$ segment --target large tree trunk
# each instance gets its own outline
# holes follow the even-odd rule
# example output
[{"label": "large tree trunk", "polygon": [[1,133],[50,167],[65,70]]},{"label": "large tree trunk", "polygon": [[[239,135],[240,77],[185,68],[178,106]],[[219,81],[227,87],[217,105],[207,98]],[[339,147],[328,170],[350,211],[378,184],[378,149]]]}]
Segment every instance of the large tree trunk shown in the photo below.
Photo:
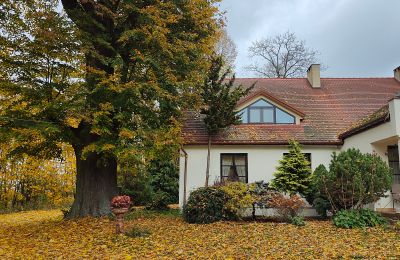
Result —
[{"label": "large tree trunk", "polygon": [[117,162],[115,158],[105,157],[95,153],[88,154],[85,160],[82,159],[80,150],[75,149],[77,171],[75,200],[66,218],[73,218],[89,216],[99,217],[107,215],[111,213],[110,208],[110,203],[112,198],[117,195]]}]

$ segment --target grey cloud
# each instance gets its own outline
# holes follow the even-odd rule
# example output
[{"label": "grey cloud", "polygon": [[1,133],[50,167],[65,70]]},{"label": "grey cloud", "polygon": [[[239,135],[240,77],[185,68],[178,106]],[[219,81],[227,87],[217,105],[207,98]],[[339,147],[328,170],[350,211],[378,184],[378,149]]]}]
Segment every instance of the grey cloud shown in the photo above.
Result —
[{"label": "grey cloud", "polygon": [[222,0],[221,9],[227,11],[227,31],[238,46],[238,56],[236,64],[237,75],[241,77],[253,75],[242,68],[250,63],[247,54],[247,50],[252,41],[270,36],[290,30],[295,33],[301,39],[305,40],[308,46],[318,50],[321,54],[320,59],[323,64],[329,68],[321,74],[326,77],[370,77],[393,76],[392,70],[400,64],[400,0],[394,0],[306,0],[250,0],[246,1],[240,0]]}]

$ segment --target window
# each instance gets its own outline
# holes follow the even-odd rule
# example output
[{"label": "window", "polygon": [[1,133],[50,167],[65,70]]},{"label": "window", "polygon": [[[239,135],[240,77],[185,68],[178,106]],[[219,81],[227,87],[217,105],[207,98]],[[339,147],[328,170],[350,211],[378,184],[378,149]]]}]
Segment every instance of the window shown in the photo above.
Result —
[{"label": "window", "polygon": [[247,154],[221,154],[221,180],[222,182],[229,181],[238,181],[246,183],[248,182],[248,177],[247,158]]},{"label": "window", "polygon": [[259,100],[250,105],[239,112],[241,116],[242,123],[260,123],[281,124],[295,124],[295,117],[282,110],[275,106],[269,103],[263,99],[259,99]]},{"label": "window", "polygon": [[[311,166],[311,153],[303,153],[303,154],[306,159],[310,164],[310,168]],[[288,153],[284,153],[284,156],[290,154]]]}]

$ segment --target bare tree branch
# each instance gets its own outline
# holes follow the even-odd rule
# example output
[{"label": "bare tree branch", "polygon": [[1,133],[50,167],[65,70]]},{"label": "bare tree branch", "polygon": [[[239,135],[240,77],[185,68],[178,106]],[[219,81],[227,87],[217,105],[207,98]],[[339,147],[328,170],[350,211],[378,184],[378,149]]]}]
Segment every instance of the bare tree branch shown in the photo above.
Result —
[{"label": "bare tree branch", "polygon": [[303,77],[310,65],[317,62],[317,57],[319,54],[317,51],[307,48],[304,41],[298,40],[295,34],[287,31],[286,33],[277,35],[269,38],[253,42],[249,49],[249,57],[253,58],[254,63],[244,68],[253,72],[262,77],[269,77],[267,78],[280,77],[284,78],[291,77]]}]

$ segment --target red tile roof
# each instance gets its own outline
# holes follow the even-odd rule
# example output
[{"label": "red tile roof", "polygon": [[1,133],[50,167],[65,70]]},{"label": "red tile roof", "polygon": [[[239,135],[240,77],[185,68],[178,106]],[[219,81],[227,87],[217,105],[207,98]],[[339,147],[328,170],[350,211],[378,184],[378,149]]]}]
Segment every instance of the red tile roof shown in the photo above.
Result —
[{"label": "red tile roof", "polygon": [[[216,135],[212,139],[213,144],[287,144],[289,139],[294,139],[304,144],[329,144],[338,145],[343,142],[338,135],[351,127],[358,121],[370,115],[387,104],[389,100],[400,91],[400,83],[393,78],[321,78],[321,88],[315,89],[311,87],[307,79],[302,78],[290,79],[259,79],[243,78],[237,79],[235,83],[247,86],[257,82],[249,96],[255,96],[259,93],[267,93],[281,105],[297,113],[301,113],[304,118],[299,125],[244,124],[232,126]],[[195,112],[188,112],[184,123],[183,136],[186,144],[207,144],[207,134],[201,116]],[[250,97],[246,97],[238,103],[246,102]]]},{"label": "red tile roof", "polygon": [[389,106],[388,104],[378,110],[364,118],[358,121],[350,127],[350,128],[339,134],[339,139],[344,139],[351,136],[379,125],[383,123],[388,122],[390,119]]}]

